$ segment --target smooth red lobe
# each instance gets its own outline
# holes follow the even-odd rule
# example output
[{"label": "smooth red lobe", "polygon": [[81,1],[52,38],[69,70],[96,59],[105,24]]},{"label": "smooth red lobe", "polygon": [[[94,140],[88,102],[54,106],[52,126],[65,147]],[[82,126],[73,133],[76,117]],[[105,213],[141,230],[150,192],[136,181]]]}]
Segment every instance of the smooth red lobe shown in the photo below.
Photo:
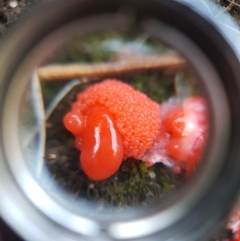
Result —
[{"label": "smooth red lobe", "polygon": [[88,115],[83,135],[83,143],[81,155],[80,159],[81,165],[83,169],[87,176],[94,180],[102,180],[107,178],[114,174],[119,168],[121,164],[123,157],[123,147],[122,138],[115,126],[114,120],[107,110],[100,109],[94,111]]},{"label": "smooth red lobe", "polygon": [[78,135],[82,133],[84,128],[84,120],[83,116],[79,113],[78,114],[74,112],[68,112],[64,117],[64,124],[67,129],[75,135]]}]

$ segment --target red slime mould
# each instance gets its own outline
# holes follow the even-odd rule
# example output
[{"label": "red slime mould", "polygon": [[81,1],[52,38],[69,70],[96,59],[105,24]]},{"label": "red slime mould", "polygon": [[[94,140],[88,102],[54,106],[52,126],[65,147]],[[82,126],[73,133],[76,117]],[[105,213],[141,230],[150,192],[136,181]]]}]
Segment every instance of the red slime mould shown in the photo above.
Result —
[{"label": "red slime mould", "polygon": [[187,174],[191,174],[201,156],[206,142],[208,130],[208,126],[207,109],[205,101],[202,97],[193,96],[188,98],[183,102],[182,106],[177,108],[166,115],[164,122],[165,122],[166,130],[171,133],[171,137],[169,142],[167,146],[168,153],[177,160],[186,161],[186,170]]},{"label": "red slime mould", "polygon": [[206,139],[207,126],[208,124],[204,99],[200,97],[192,97],[185,100],[182,105],[178,106],[174,105],[170,108],[166,108],[167,105],[160,105],[149,98],[144,94],[136,90],[127,84],[116,80],[106,80],[98,84],[93,85],[77,95],[77,100],[72,105],[72,109],[64,118],[64,126],[76,136],[76,147],[81,151],[80,162],[83,169],[87,176],[94,180],[102,180],[107,178],[114,174],[121,165],[122,161],[130,157],[144,161],[151,165],[157,162],[162,162],[176,169],[180,161],[189,162],[186,166],[188,172],[192,172],[201,156]]},{"label": "red slime mould", "polygon": [[181,105],[176,104],[176,102],[166,102],[161,105],[162,115],[161,113],[162,125],[159,134],[155,140],[153,145],[145,154],[142,158],[145,161],[150,164],[157,162],[161,162],[170,167],[176,173],[180,173],[182,164],[186,170],[186,174],[189,175],[193,172],[201,157],[207,140],[208,132],[208,123],[207,106],[204,98],[197,96],[186,98]]}]

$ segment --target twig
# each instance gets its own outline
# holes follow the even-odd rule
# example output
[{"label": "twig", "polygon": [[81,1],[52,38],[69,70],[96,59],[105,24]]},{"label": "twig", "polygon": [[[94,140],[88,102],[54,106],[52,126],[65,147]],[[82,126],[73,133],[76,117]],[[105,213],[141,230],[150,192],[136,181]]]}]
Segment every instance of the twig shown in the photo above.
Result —
[{"label": "twig", "polygon": [[186,65],[186,61],[182,58],[176,55],[172,54],[164,54],[166,55],[152,56],[129,56],[123,60],[121,59],[115,62],[102,63],[86,64],[74,64],[52,65],[45,66],[37,69],[37,74],[41,80],[60,80],[77,78],[84,77],[100,77],[112,75],[116,75],[139,71],[146,71],[160,69],[183,69]]},{"label": "twig", "polygon": [[226,0],[231,3],[229,3],[229,5],[224,9],[229,12],[229,10],[230,12],[235,3],[235,0]]},{"label": "twig", "polygon": [[[240,7],[240,3],[239,5],[237,2],[230,0],[226,0],[231,3],[229,5],[231,4],[232,5],[231,8],[234,4],[234,6]],[[228,7],[227,6],[227,8],[228,8]]]}]

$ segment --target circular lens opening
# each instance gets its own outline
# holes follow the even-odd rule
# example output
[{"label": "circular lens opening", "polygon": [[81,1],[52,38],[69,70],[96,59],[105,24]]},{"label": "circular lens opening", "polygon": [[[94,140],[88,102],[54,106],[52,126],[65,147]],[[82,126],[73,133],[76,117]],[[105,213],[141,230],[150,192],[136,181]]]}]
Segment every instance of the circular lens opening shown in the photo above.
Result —
[{"label": "circular lens opening", "polygon": [[[36,179],[53,199],[65,204],[78,212],[86,210],[86,205],[92,204],[93,211],[105,212],[116,208],[120,210],[130,207],[135,207],[151,205],[154,199],[163,200],[179,187],[194,173],[201,158],[208,138],[209,126],[207,102],[204,97],[193,71],[185,58],[180,55],[177,51],[168,47],[155,37],[146,34],[128,33],[121,33],[113,31],[103,32],[76,36],[48,55],[41,65],[34,70],[27,88],[24,93],[20,111],[20,138],[24,154],[31,171]],[[32,148],[27,151],[31,144]]]}]

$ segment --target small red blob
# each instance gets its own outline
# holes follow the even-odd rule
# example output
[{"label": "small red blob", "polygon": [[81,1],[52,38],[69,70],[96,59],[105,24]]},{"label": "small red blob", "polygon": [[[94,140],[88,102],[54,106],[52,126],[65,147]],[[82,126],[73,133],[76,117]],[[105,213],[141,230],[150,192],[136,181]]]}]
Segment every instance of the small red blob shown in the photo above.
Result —
[{"label": "small red blob", "polygon": [[183,103],[183,105],[169,112],[165,117],[164,122],[166,130],[171,134],[170,140],[167,146],[167,150],[170,155],[177,160],[186,162],[186,171],[187,175],[191,174],[195,168],[201,158],[205,145],[207,138],[208,126],[208,122],[207,107],[205,101],[202,97],[195,96],[186,99]]},{"label": "small red blob", "polygon": [[84,131],[83,136],[82,150],[80,159],[81,165],[83,169],[87,176],[94,180],[102,180],[107,178],[114,174],[119,168],[122,162],[123,158],[123,145],[122,138],[119,132],[116,128],[113,117],[109,114],[107,110],[103,109],[99,109],[94,111],[88,115]]},{"label": "small red blob", "polygon": [[78,114],[74,112],[68,112],[64,117],[64,124],[67,130],[68,130],[74,134],[75,135],[82,134],[84,127],[84,120],[83,116],[79,113]]}]

